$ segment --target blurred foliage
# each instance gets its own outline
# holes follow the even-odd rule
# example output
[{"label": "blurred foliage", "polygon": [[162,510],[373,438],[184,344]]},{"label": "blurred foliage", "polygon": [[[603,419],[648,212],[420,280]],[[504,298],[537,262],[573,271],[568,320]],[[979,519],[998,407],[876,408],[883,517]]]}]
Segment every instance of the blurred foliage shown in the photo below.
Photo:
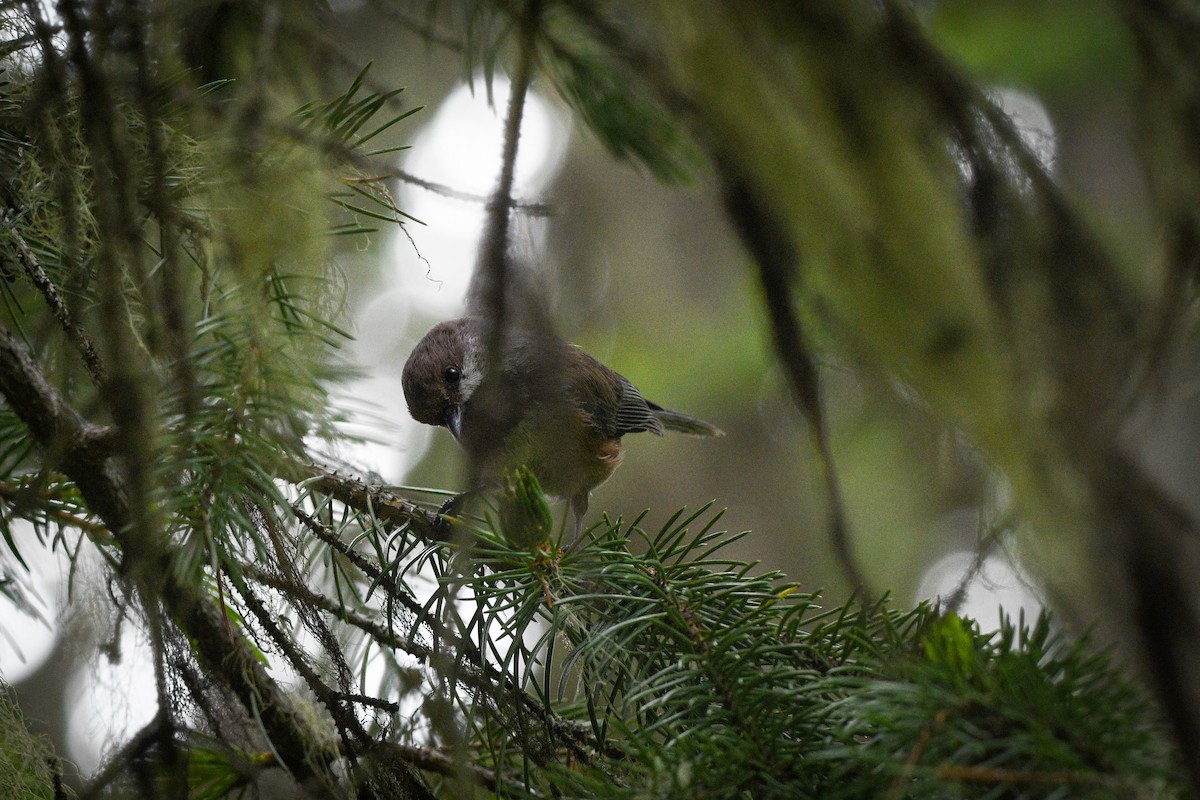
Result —
[{"label": "blurred foliage", "polygon": [[605,49],[597,48],[585,32],[572,30],[570,15],[563,15],[563,30],[555,26],[555,19],[552,15],[542,33],[542,45],[547,51],[544,63],[550,79],[590,129],[614,156],[646,167],[657,179],[675,182],[686,180],[701,164],[700,154],[685,132],[653,96],[640,87],[630,85],[614,65],[608,63]]},{"label": "blurred foliage", "polygon": [[504,485],[499,500],[499,527],[515,547],[536,548],[549,542],[553,524],[553,516],[546,498],[542,492],[536,477],[527,467],[523,466],[505,475]]},{"label": "blurred foliage", "polygon": [[1117,4],[1088,2],[1084,0],[1004,0],[1000,2],[977,3],[970,0],[942,0],[932,4],[928,13],[929,29],[934,39],[964,65],[986,82],[1036,91],[1049,99],[1076,98],[1085,102],[1093,92],[1111,93],[1130,90],[1137,73],[1137,61]]}]

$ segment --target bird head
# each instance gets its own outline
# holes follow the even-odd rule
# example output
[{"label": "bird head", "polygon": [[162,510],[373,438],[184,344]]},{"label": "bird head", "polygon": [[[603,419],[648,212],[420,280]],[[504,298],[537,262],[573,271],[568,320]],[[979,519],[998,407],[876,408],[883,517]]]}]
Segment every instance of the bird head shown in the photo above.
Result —
[{"label": "bird head", "polygon": [[403,391],[411,415],[419,422],[448,428],[457,440],[461,438],[463,408],[483,379],[483,362],[478,324],[469,317],[441,323],[432,328],[415,347],[405,365],[402,376]]}]

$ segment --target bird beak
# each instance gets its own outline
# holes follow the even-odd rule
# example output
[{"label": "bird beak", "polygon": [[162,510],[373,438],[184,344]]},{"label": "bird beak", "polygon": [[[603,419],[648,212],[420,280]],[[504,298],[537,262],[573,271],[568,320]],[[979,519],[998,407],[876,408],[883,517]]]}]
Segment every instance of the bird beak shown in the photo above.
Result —
[{"label": "bird beak", "polygon": [[460,441],[461,431],[462,410],[460,406],[452,406],[447,415],[446,422],[446,426],[450,431],[456,440]]}]

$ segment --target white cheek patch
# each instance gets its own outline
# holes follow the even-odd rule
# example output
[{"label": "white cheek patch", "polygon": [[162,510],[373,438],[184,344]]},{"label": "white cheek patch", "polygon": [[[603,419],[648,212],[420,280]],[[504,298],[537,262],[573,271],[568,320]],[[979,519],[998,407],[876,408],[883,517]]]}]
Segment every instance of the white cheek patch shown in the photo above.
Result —
[{"label": "white cheek patch", "polygon": [[464,351],[464,360],[459,390],[461,397],[460,402],[465,404],[470,398],[483,380],[484,374],[484,365],[482,357],[483,348],[478,336],[473,332],[467,335]]}]

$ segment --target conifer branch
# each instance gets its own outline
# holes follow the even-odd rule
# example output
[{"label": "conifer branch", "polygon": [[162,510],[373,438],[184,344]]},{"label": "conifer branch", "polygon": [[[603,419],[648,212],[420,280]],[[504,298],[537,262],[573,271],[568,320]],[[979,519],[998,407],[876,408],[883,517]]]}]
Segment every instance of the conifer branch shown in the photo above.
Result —
[{"label": "conifer branch", "polygon": [[[540,724],[547,725],[554,738],[567,744],[573,751],[573,756],[586,764],[592,757],[592,753],[599,752],[610,758],[621,758],[621,753],[594,740],[589,729],[560,716],[519,689],[501,672],[488,665],[481,666],[473,655],[467,663],[459,667],[456,677],[467,690],[485,697],[502,715],[522,718],[521,729],[533,729]],[[238,568],[256,582],[274,589],[289,598],[322,610],[337,619],[360,630],[382,646],[406,652],[423,663],[435,655],[435,647],[419,641],[411,629],[406,633],[361,612],[356,611],[302,584],[279,577],[250,564],[242,564]],[[435,628],[434,632],[442,646],[447,644],[456,648],[475,648],[472,644],[440,628]],[[531,749],[535,759],[539,750]]]},{"label": "conifer branch", "polygon": [[89,335],[79,323],[56,285],[43,268],[16,226],[13,216],[19,212],[15,205],[11,189],[4,187],[9,211],[5,219],[7,233],[16,249],[19,262],[31,281],[41,294],[68,338],[78,351],[94,386],[99,387],[103,386],[107,378],[106,372],[97,350]]},{"label": "conifer branch", "polygon": [[33,487],[26,485],[14,485],[0,480],[0,498],[12,504],[12,513],[18,516],[35,519],[38,514],[83,531],[93,537],[107,537],[111,535],[107,526],[94,520],[83,517],[57,506],[47,508],[45,504],[57,499],[54,495],[42,492],[35,498],[31,500],[30,491]]},{"label": "conifer branch", "polygon": [[292,481],[298,485],[327,495],[362,513],[373,515],[378,521],[401,531],[409,531],[426,543],[444,542],[444,533],[437,514],[426,510],[411,502],[400,498],[384,488],[373,488],[361,478],[343,474],[317,463],[300,464],[295,463]]},{"label": "conifer branch", "polygon": [[282,689],[272,680],[242,640],[227,636],[223,614],[193,587],[181,583],[166,566],[171,558],[168,552],[143,540],[132,548],[127,531],[134,513],[129,503],[130,490],[113,466],[111,449],[95,447],[95,441],[109,441],[104,430],[85,421],[48,382],[26,348],[8,331],[0,326],[0,395],[25,423],[42,449],[58,453],[63,473],[78,485],[86,501],[110,530],[129,561],[141,567],[132,573],[161,575],[161,591],[148,595],[161,598],[174,623],[194,642],[197,656],[216,676],[220,676],[248,710],[258,709],[266,731],[287,767],[301,782],[316,774],[309,758],[316,749]]},{"label": "conifer branch", "polygon": [[[273,587],[299,602],[320,609],[369,634],[380,644],[407,652],[422,661],[428,661],[448,645],[466,661],[455,669],[455,678],[470,690],[487,698],[502,715],[520,720],[521,730],[536,730],[545,720],[553,737],[567,744],[575,757],[586,763],[592,760],[591,751],[605,749],[582,730],[559,718],[547,708],[530,697],[508,675],[489,664],[476,644],[438,619],[413,599],[406,589],[394,582],[390,574],[347,546],[336,534],[298,509],[292,509],[308,529],[335,551],[355,564],[371,581],[384,589],[389,599],[413,615],[408,634],[402,636],[359,613],[331,601],[296,582],[274,577],[250,565],[240,566],[257,581]],[[545,764],[551,750],[549,741],[529,749],[533,758]],[[416,629],[427,626],[432,636],[432,646],[420,643],[415,639]],[[339,485],[344,485],[345,478],[338,477]]]}]

